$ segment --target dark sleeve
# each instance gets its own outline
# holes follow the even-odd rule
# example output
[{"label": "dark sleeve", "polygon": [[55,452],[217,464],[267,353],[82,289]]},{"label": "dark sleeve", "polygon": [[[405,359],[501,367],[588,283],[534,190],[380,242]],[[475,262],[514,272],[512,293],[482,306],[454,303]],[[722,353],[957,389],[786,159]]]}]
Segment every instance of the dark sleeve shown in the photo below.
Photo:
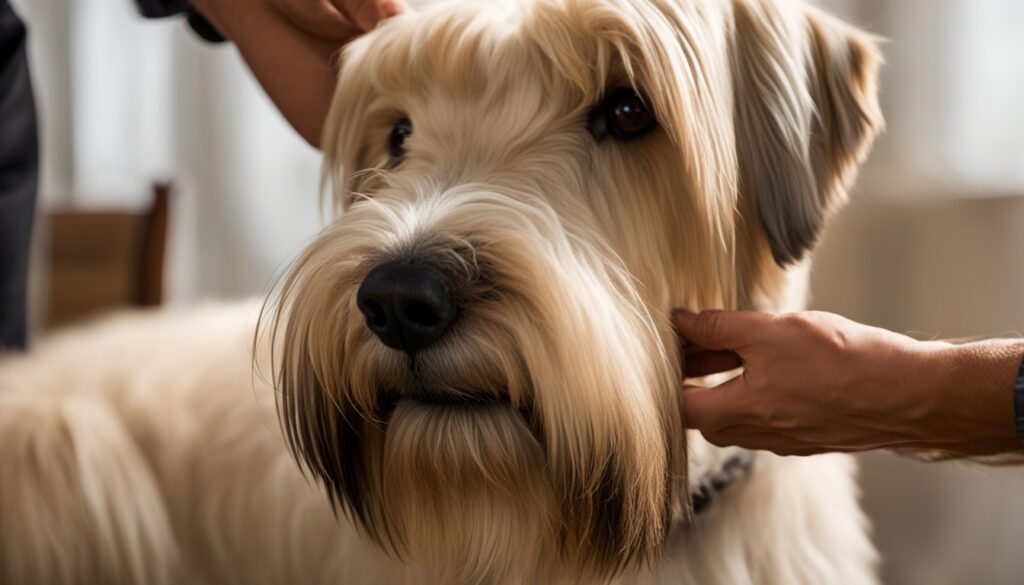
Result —
[{"label": "dark sleeve", "polygon": [[184,15],[189,25],[197,35],[209,42],[219,43],[226,40],[215,27],[191,7],[187,0],[135,0],[142,15],[147,18],[161,18],[178,15]]},{"label": "dark sleeve", "polygon": [[1018,376],[1015,383],[1014,392],[1015,418],[1018,435],[1022,447],[1024,447],[1024,358],[1023,358],[1018,370]]},{"label": "dark sleeve", "polygon": [[26,32],[24,26],[11,9],[7,0],[0,0],[0,354],[6,348],[23,348],[26,340],[26,293],[30,243],[38,179],[38,142],[35,111],[26,52]]}]

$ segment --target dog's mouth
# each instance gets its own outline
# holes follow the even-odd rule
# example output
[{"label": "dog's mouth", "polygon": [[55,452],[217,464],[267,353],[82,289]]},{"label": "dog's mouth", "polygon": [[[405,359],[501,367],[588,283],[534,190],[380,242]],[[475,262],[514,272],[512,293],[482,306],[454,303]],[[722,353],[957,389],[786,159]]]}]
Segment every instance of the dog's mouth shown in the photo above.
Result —
[{"label": "dog's mouth", "polygon": [[539,418],[531,404],[517,404],[503,391],[459,390],[427,388],[418,387],[413,389],[386,388],[381,390],[378,396],[378,412],[382,420],[390,423],[399,407],[407,411],[415,411],[423,413],[450,414],[471,418],[484,417],[500,412],[510,413],[523,422],[537,440],[542,441],[543,435]]},{"label": "dog's mouth", "polygon": [[378,406],[384,413],[393,412],[400,402],[406,402],[432,407],[470,408],[483,406],[502,405],[511,406],[511,402],[506,395],[476,391],[459,391],[417,388],[412,390],[400,390],[392,388],[381,390],[379,395]]}]

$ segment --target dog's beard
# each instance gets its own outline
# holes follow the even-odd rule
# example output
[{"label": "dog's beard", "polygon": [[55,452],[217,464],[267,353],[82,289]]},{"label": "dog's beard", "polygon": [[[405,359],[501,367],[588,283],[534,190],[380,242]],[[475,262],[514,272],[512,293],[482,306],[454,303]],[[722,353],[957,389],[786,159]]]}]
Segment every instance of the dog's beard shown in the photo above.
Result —
[{"label": "dog's beard", "polygon": [[[536,195],[464,189],[415,198],[384,195],[355,208],[308,249],[285,284],[279,309],[281,414],[289,442],[299,458],[326,486],[335,504],[352,515],[372,538],[398,556],[435,569],[446,581],[473,582],[499,575],[504,579],[561,573],[604,577],[656,556],[672,513],[673,496],[683,480],[682,445],[674,387],[678,371],[667,329],[656,325],[618,259],[586,229],[567,234],[565,219]],[[381,259],[424,257],[467,280],[459,286],[470,298],[457,326],[440,343],[411,357],[384,347],[367,331],[354,303],[355,290],[368,269]]]},{"label": "dog's beard", "polygon": [[[757,299],[779,299],[785,267],[810,251],[829,213],[841,203],[854,171],[881,124],[874,87],[879,60],[873,42],[793,2],[537,2],[513,35],[506,17],[475,19],[494,3],[465,3],[465,14],[447,6],[422,21],[397,19],[349,45],[324,135],[325,172],[346,215],[306,250],[284,286],[277,313],[281,416],[295,455],[373,538],[396,554],[439,569],[443,582],[524,579],[529,582],[554,582],[543,573],[560,569],[584,582],[654,557],[685,492],[685,460],[677,390],[680,379],[676,342],[665,315],[670,306],[703,307],[773,306]],[[372,338],[357,310],[357,290],[370,269],[405,257],[421,258],[466,277],[468,308],[441,341],[409,358]],[[642,138],[595,132],[592,120],[610,120],[605,98],[629,84],[657,114],[657,130]],[[399,116],[409,141],[391,143]]]},{"label": "dog's beard", "polygon": [[444,406],[405,400],[397,404],[386,427],[377,426],[364,437],[367,469],[382,482],[368,497],[375,517],[371,524],[378,527],[389,547],[435,570],[448,582],[476,582],[493,576],[526,578],[525,573],[542,563],[548,539],[541,536],[551,529],[553,502],[543,474],[543,450],[524,418],[507,404],[494,403],[469,406]]}]

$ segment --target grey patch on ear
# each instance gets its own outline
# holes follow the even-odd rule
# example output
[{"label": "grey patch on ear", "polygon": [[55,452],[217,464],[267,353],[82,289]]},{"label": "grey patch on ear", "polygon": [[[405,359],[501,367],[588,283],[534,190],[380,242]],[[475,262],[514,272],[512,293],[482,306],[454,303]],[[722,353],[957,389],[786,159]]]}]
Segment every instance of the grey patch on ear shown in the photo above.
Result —
[{"label": "grey patch on ear", "polygon": [[800,261],[816,245],[828,217],[845,202],[847,191],[883,122],[877,100],[877,71],[882,61],[874,38],[818,11],[797,5],[783,6],[761,0],[735,0],[733,74],[736,91],[736,120],[741,196],[752,200],[775,262],[783,267]]}]

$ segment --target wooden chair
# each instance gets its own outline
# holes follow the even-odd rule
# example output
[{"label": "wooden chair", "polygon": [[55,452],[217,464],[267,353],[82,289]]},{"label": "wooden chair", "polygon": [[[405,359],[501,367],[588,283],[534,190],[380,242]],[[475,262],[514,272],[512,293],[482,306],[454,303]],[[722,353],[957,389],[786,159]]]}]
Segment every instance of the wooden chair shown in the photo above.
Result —
[{"label": "wooden chair", "polygon": [[141,213],[97,211],[60,210],[48,213],[50,274],[48,303],[46,313],[46,327],[51,329],[119,308],[157,306],[163,302],[164,269],[169,217],[169,201],[172,189],[169,184],[158,184],[153,186],[153,200],[149,209]]}]

